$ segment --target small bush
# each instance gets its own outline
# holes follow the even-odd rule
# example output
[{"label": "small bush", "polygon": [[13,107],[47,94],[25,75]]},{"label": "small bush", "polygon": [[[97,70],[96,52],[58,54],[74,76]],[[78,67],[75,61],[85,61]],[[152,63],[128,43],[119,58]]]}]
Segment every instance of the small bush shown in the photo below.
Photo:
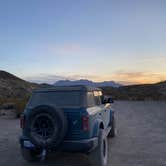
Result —
[{"label": "small bush", "polygon": [[15,110],[16,116],[18,119],[24,110],[26,106],[27,100],[18,100],[20,101],[16,101],[15,106]]},{"label": "small bush", "polygon": [[15,104],[13,103],[5,103],[1,105],[1,109],[4,109],[9,110],[10,109],[14,109]]},{"label": "small bush", "polygon": [[7,109],[5,110],[9,109],[13,109],[16,114],[17,119],[19,116],[20,118],[20,116],[24,110],[27,102],[29,98],[25,99],[14,99],[10,98],[8,99],[0,99],[0,109]]}]

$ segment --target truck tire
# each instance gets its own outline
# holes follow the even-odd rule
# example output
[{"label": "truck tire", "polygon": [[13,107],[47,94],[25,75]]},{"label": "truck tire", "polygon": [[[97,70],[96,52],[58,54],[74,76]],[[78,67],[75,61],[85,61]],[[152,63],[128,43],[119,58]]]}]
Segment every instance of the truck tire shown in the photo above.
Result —
[{"label": "truck tire", "polygon": [[36,150],[38,149],[34,150],[28,149],[21,147],[21,152],[23,157],[26,161],[31,162],[39,161],[41,157],[40,158],[41,152],[41,150]]},{"label": "truck tire", "polygon": [[117,133],[116,125],[116,121],[114,116],[112,120],[111,127],[112,127],[108,135],[108,137],[115,137]]},{"label": "truck tire", "polygon": [[26,132],[30,141],[35,145],[38,147],[47,149],[48,148],[54,146],[52,147],[57,147],[63,140],[66,134],[67,128],[67,121],[65,116],[63,112],[63,110],[57,109],[53,108],[55,107],[45,105],[41,105],[34,108],[30,113],[26,119],[26,124],[25,126]]},{"label": "truck tire", "polygon": [[89,155],[90,162],[92,166],[107,166],[108,158],[108,145],[107,138],[105,134],[103,129],[100,129],[99,134],[98,141],[98,145]]}]

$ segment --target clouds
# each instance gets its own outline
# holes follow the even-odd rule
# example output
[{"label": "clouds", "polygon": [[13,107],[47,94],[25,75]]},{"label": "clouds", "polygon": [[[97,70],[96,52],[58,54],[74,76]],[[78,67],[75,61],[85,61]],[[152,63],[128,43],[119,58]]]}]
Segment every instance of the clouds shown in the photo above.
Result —
[{"label": "clouds", "polygon": [[54,75],[46,74],[39,74],[37,75],[36,75],[24,77],[24,79],[30,82],[41,83],[45,83],[52,84],[59,80],[63,80],[67,78],[63,76]]},{"label": "clouds", "polygon": [[59,75],[61,74],[58,75],[58,74],[53,75],[55,74],[42,74],[36,75],[25,77],[23,78],[26,80],[31,82],[40,83],[45,83],[52,84],[59,80],[77,80],[82,79],[97,80],[101,77],[100,76],[90,75],[89,74],[85,75],[80,75],[74,74],[76,75],[72,74],[68,73],[68,74],[66,73],[62,73],[64,74]]},{"label": "clouds", "polygon": [[47,50],[50,55],[59,57],[63,56],[61,57],[67,57],[65,58],[72,57],[80,57],[95,56],[99,55],[101,51],[100,48],[96,48],[91,45],[82,44],[78,43],[66,42],[65,44],[65,42],[60,44],[56,43],[54,44],[50,44],[47,46]]},{"label": "clouds", "polygon": [[48,51],[51,55],[60,56],[69,56],[77,54],[81,52],[82,50],[82,49],[79,44],[69,43],[65,43],[63,44],[52,44],[48,46]]},{"label": "clouds", "polygon": [[135,84],[152,83],[159,82],[163,80],[166,80],[166,73],[159,73],[143,72],[131,72],[119,71],[115,73],[112,76],[113,79],[117,80],[122,83],[127,84]]},{"label": "clouds", "polygon": [[159,82],[163,80],[166,80],[166,75],[164,72],[163,74],[159,73],[141,72],[132,72],[118,71],[108,75],[97,75],[88,74],[82,75],[69,73],[57,74],[56,75],[52,74],[42,74],[34,76],[28,77],[24,77],[24,79],[25,79],[32,82],[41,83],[47,83],[52,84],[59,80],[73,80],[86,79],[94,81],[115,81],[121,83],[125,85],[135,84],[152,83]]}]

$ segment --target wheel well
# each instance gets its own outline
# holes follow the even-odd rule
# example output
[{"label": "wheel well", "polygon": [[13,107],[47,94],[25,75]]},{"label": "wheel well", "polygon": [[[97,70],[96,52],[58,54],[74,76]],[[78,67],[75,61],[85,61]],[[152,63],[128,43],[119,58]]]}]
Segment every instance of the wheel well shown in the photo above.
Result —
[{"label": "wheel well", "polygon": [[104,129],[104,124],[101,122],[99,127],[100,129]]}]

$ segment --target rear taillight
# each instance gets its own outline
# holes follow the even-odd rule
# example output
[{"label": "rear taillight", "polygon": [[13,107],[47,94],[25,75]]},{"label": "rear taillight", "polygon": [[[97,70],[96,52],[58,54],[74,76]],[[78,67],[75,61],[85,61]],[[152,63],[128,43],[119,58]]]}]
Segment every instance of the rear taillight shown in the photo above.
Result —
[{"label": "rear taillight", "polygon": [[82,118],[83,130],[85,131],[89,131],[89,117],[87,116],[83,116]]},{"label": "rear taillight", "polygon": [[20,127],[23,129],[25,126],[25,115],[21,115],[20,120]]}]

